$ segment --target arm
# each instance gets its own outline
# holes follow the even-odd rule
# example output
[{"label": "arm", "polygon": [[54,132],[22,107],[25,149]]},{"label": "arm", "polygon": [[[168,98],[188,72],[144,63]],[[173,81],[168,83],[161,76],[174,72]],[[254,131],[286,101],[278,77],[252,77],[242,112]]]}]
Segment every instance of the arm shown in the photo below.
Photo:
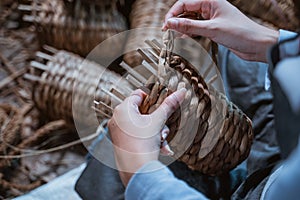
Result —
[{"label": "arm", "polygon": [[137,90],[114,110],[113,116],[108,125],[113,143],[116,162],[122,182],[126,187],[126,199],[201,199],[205,199],[204,196],[188,186],[188,185],[174,177],[171,171],[166,167],[157,161],[159,156],[161,140],[160,133],[164,128],[165,122],[169,117],[178,107],[184,99],[186,90],[182,89],[173,93],[165,99],[163,103],[150,115],[141,115],[138,108],[146,94],[142,90]]},{"label": "arm", "polygon": [[174,111],[179,107],[180,103],[184,100],[186,89],[182,89],[173,93],[165,99],[163,103],[150,115],[142,115],[138,109],[146,95],[142,90],[136,90],[118,106],[114,110],[113,116],[109,122],[108,126],[113,144],[116,162],[123,185],[127,185],[127,184],[133,174],[141,167],[150,161],[157,160],[160,152],[161,138],[161,133],[168,134],[168,131],[164,130],[165,123]]},{"label": "arm", "polygon": [[[266,62],[267,60],[266,56],[267,50],[271,45],[277,43],[279,34],[278,31],[267,28],[252,21],[242,13],[235,7],[225,0],[178,0],[173,6],[166,15],[163,30],[172,29],[188,35],[199,35],[207,37],[216,42],[223,45],[228,48],[237,55],[245,60],[260,61]],[[194,20],[182,18],[177,18],[175,17],[186,11],[199,12],[205,20]]]},{"label": "arm", "polygon": [[[157,161],[152,161],[141,168],[131,179],[126,189],[125,195],[125,199],[135,200],[136,199],[150,200],[155,199],[174,199],[174,200],[178,199],[183,200],[181,199],[188,200],[206,200],[207,198],[197,191],[190,187],[184,182],[174,177],[174,176],[170,170],[159,162]],[[156,169],[155,172],[151,170]]]}]

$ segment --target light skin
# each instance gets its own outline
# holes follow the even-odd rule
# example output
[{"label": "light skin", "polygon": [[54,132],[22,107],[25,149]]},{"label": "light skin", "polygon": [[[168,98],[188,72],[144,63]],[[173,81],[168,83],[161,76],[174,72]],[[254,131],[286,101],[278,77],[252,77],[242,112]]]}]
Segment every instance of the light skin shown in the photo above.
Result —
[{"label": "light skin", "polygon": [[[193,36],[198,35],[207,37],[220,44],[224,45],[240,57],[246,60],[259,61],[266,62],[266,55],[267,49],[278,41],[279,32],[260,25],[252,21],[243,14],[240,11],[225,0],[181,0],[176,2],[166,15],[162,30],[173,29],[184,34]],[[163,103],[156,111],[149,115],[142,115],[138,109],[146,95],[142,90],[137,90],[115,109],[113,116],[108,124],[112,141],[114,145],[115,155],[116,162],[122,182],[126,186],[134,173],[145,164],[153,160],[157,160],[160,152],[161,138],[161,132],[169,133],[164,129],[166,120],[177,109],[184,98],[186,90],[181,90],[176,92],[167,97]],[[186,11],[191,11],[200,13],[205,20],[194,20],[175,17]]]},{"label": "light skin", "polygon": [[146,95],[141,89],[135,91],[118,106],[114,110],[113,116],[108,123],[108,127],[110,131],[111,137],[114,147],[115,158],[121,179],[124,185],[127,185],[132,175],[141,167],[150,161],[157,160],[160,152],[161,142],[161,132],[168,133],[168,129],[165,129],[165,123],[171,115],[180,105],[184,99],[186,90],[182,89],[173,93],[167,97],[161,105],[150,115],[144,115],[140,113],[139,109],[138,109]]},{"label": "light skin", "polygon": [[[251,20],[226,0],[178,0],[173,6],[166,15],[163,27],[163,30],[172,29],[187,35],[194,36],[202,36],[207,37],[216,42],[223,45],[228,48],[237,55],[243,59],[253,61],[267,62],[266,54],[269,47],[278,42],[279,31],[268,28],[258,24]],[[178,15],[187,11],[196,12],[200,13],[205,20],[194,20],[183,18],[177,18]]]}]

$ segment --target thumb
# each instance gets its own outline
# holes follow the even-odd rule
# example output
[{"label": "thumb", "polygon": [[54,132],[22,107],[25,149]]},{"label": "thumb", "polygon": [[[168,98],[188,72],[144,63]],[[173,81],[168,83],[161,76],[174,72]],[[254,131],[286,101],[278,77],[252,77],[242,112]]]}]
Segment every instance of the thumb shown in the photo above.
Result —
[{"label": "thumb", "polygon": [[193,35],[200,35],[206,37],[211,37],[212,35],[210,34],[212,34],[209,28],[211,23],[211,20],[195,20],[184,18],[171,18],[167,20],[167,26],[169,29],[173,29],[184,34]]},{"label": "thumb", "polygon": [[163,102],[151,115],[153,118],[154,119],[158,119],[159,123],[165,122],[172,114],[172,113],[176,111],[176,110],[184,100],[186,92],[186,90],[185,88],[181,88],[181,89],[173,93],[166,98]]},{"label": "thumb", "polygon": [[130,105],[136,106],[140,106],[143,100],[147,94],[142,90],[140,89],[136,89],[138,90],[133,91],[127,99],[127,101],[128,101]]}]

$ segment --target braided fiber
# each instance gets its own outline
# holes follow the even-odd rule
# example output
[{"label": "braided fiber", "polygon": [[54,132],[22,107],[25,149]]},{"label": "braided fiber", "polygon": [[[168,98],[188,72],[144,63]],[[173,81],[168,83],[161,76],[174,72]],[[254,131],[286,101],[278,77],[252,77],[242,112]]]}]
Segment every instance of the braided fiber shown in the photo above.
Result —
[{"label": "braided fiber", "polygon": [[283,29],[293,30],[293,31],[297,30],[299,23],[299,19],[297,18],[295,13],[293,0],[257,0],[249,2],[250,1],[244,0],[229,0],[229,2],[230,2],[237,7],[246,14],[247,14],[251,16],[259,18],[265,21],[273,24],[277,27]]},{"label": "braided fiber", "polygon": [[[59,49],[63,49],[85,56],[94,48],[104,40],[118,33],[126,30],[127,28],[124,17],[118,12],[114,1],[110,2],[110,4],[97,4],[81,3],[85,1],[75,0],[72,2],[60,0],[34,0],[32,4],[33,9],[31,13],[31,17],[39,32],[40,41],[55,47]],[[112,47],[122,49],[124,44],[115,42],[111,45]]]},{"label": "braided fiber", "polygon": [[153,77],[149,79],[147,86],[150,90],[150,93],[143,102],[140,108],[141,113],[151,113],[158,107],[169,94],[183,87],[187,89],[185,99],[180,109],[173,114],[166,123],[170,130],[170,133],[167,138],[172,150],[175,152],[175,157],[184,162],[192,169],[201,171],[202,173],[212,175],[217,175],[230,170],[239,164],[248,156],[252,142],[252,124],[249,118],[223,95],[210,86],[206,84],[204,80],[187,61],[178,56],[172,56],[170,62],[170,67],[165,67],[167,72],[164,76]]},{"label": "braided fiber", "polygon": [[[94,105],[93,100],[102,101],[107,105],[111,105],[111,97],[100,89],[104,89],[110,91],[113,85],[118,84],[120,76],[103,68],[103,67],[96,63],[89,61],[85,61],[77,55],[64,51],[58,51],[53,57],[52,59],[47,62],[47,68],[49,69],[40,73],[38,83],[34,85],[33,91],[33,99],[38,109],[42,111],[49,119],[54,120],[64,119],[69,125],[73,125],[75,119],[76,121],[86,125],[90,124],[94,116],[93,117],[94,110],[90,107]],[[98,109],[102,109],[105,114],[110,115],[111,111],[100,106]],[[129,87],[127,83],[119,82],[124,88]],[[73,109],[77,109],[75,113],[72,113]],[[100,115],[102,119],[107,116]],[[101,76],[104,71],[105,70],[105,74]]]}]

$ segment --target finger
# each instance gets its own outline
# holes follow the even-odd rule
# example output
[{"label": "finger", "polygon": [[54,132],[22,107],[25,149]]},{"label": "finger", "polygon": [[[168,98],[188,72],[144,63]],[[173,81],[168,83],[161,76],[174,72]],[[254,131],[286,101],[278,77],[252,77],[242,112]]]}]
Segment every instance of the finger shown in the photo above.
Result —
[{"label": "finger", "polygon": [[171,18],[167,20],[167,25],[169,29],[173,29],[184,34],[191,35],[195,35],[199,36],[200,35],[205,37],[212,38],[213,37],[213,33],[210,28],[212,23],[212,20],[194,20],[183,18]]},{"label": "finger", "polygon": [[203,1],[195,0],[191,1],[191,0],[188,1],[184,0],[179,0],[172,6],[168,12],[165,17],[165,21],[166,21],[170,18],[175,17],[185,12],[192,11],[201,11],[201,6],[203,3]]},{"label": "finger", "polygon": [[173,93],[166,98],[163,102],[151,115],[151,117],[160,123],[165,122],[171,115],[180,105],[184,100],[186,92],[186,89],[184,88],[181,89]]},{"label": "finger", "polygon": [[166,139],[170,131],[168,127],[168,126],[165,125],[161,132],[161,142],[164,142]]},{"label": "finger", "polygon": [[165,16],[165,22],[170,18],[175,17],[184,12],[185,6],[185,4],[181,1],[177,1],[170,9],[166,15]]},{"label": "finger", "polygon": [[164,30],[168,29],[167,24],[168,19],[175,17],[176,17],[184,12],[189,11],[201,11],[201,6],[202,2],[196,1],[191,1],[179,0],[172,6],[168,12],[165,17],[163,28],[163,30]]},{"label": "finger", "polygon": [[161,149],[160,150],[161,155],[169,156],[173,156],[174,154],[174,153],[171,149],[166,140],[162,145]]},{"label": "finger", "polygon": [[138,90],[133,91],[130,95],[126,100],[132,105],[136,107],[137,105],[137,107],[140,106],[143,100],[147,94],[142,90],[140,89],[136,89]]},{"label": "finger", "polygon": [[183,39],[189,38],[194,36],[192,35],[182,34],[181,37]]},{"label": "finger", "polygon": [[133,111],[135,111],[131,113],[140,114],[139,107],[143,101],[143,100],[147,94],[143,91],[141,89],[137,89],[132,92],[129,97],[128,97],[120,104],[114,109],[114,114],[118,113],[122,113],[121,111],[125,109],[127,109]]}]

